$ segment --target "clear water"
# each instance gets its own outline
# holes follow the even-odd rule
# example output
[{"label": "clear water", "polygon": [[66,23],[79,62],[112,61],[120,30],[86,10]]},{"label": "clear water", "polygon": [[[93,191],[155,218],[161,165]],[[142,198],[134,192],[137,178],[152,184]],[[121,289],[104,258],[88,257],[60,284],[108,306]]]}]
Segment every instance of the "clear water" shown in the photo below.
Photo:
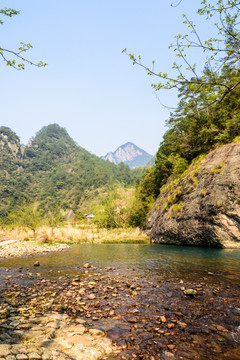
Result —
[{"label": "clear water", "polygon": [[[89,263],[93,266],[100,267],[114,267],[126,269],[129,268],[146,272],[159,273],[169,276],[181,277],[202,276],[207,275],[208,272],[212,272],[216,276],[224,281],[236,282],[240,282],[240,250],[236,249],[220,249],[156,245],[122,244],[82,244],[80,245],[74,245],[70,248],[61,252],[46,254],[48,255],[38,255],[31,257],[4,259],[0,261],[0,267],[6,267],[10,268],[17,267],[21,267],[28,268],[34,271],[40,271],[42,274],[54,276],[60,273],[69,274],[79,271],[85,263]],[[41,266],[35,269],[33,265],[35,261],[39,261]]]}]

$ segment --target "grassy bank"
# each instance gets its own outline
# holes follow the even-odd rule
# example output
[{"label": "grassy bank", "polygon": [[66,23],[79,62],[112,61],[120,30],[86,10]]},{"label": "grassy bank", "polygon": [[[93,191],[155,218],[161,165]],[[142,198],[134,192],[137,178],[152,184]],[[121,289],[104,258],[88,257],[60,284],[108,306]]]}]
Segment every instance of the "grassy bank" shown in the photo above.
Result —
[{"label": "grassy bank", "polygon": [[138,228],[130,228],[122,229],[124,228],[111,229],[99,228],[92,224],[72,224],[68,223],[61,227],[51,228],[46,226],[42,227],[39,227],[35,233],[28,228],[20,227],[16,227],[12,229],[6,228],[2,228],[0,231],[0,239],[10,239],[29,240],[34,239],[43,244],[62,243],[70,244],[77,243],[148,243],[151,241],[144,232]]}]

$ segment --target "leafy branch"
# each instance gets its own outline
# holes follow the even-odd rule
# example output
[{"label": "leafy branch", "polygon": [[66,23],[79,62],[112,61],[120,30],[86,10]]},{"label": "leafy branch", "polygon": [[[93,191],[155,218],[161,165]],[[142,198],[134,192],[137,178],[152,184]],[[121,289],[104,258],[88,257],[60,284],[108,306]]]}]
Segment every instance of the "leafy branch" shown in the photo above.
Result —
[{"label": "leafy branch", "polygon": [[[160,82],[152,84],[153,89],[156,91],[163,89],[168,90],[174,88],[180,90],[183,85],[188,84],[198,97],[199,90],[206,92],[206,97],[208,106],[222,101],[227,95],[238,87],[240,82],[237,78],[234,83],[222,75],[230,65],[233,70],[238,68],[240,53],[240,33],[239,29],[240,5],[240,1],[236,0],[215,0],[214,6],[206,0],[201,0],[202,7],[196,12],[200,15],[205,15],[208,20],[214,20],[218,15],[218,21],[213,24],[217,30],[217,37],[211,37],[203,42],[194,24],[188,18],[185,13],[183,16],[183,23],[188,27],[188,33],[185,35],[179,34],[175,36],[176,43],[169,46],[176,54],[178,61],[173,63],[172,69],[179,74],[176,76],[171,76],[167,73],[159,72],[155,71],[155,61],[152,61],[152,69],[141,62],[141,56],[137,57],[125,49],[122,51],[129,57],[133,64],[136,64],[144,69],[148,75],[160,78]],[[197,74],[196,64],[192,64],[188,59],[188,51],[193,49],[200,49],[205,57],[205,64],[201,74]],[[176,6],[178,6],[181,1],[179,1]]]},{"label": "leafy branch", "polygon": [[[30,43],[25,43],[21,42],[19,48],[16,50],[11,50],[4,47],[3,48],[0,44],[0,55],[7,66],[10,66],[18,70],[22,70],[25,69],[25,64],[34,65],[32,66],[40,67],[44,67],[48,64],[42,61],[36,62],[38,63],[33,62],[23,55],[29,50],[33,47]],[[20,12],[14,9],[10,8],[3,8],[5,9],[0,9],[0,14],[10,18],[19,14],[20,14]],[[0,19],[0,24],[3,25],[4,21]],[[10,55],[14,57],[15,58],[11,59],[7,56]]]},{"label": "leafy branch", "polygon": [[[165,89],[168,90],[174,88],[181,89],[182,85],[187,84],[192,86],[192,91],[196,85],[200,85],[203,87],[219,88],[220,92],[224,97],[233,90],[233,87],[224,82],[216,80],[208,81],[209,80],[204,81],[204,78],[200,77],[192,78],[189,80],[182,74],[181,70],[181,66],[174,63],[173,68],[178,70],[179,74],[176,78],[171,77],[166,73],[159,72],[158,73],[141,63],[141,56],[135,57],[135,55],[127,52],[127,49],[125,49],[121,52],[125,53],[130,59],[134,65],[136,64],[146,70],[148,75],[155,76],[162,79],[163,81],[159,83],[151,85],[154,90],[157,91],[161,89]],[[153,65],[155,63],[153,60]],[[195,89],[197,90],[197,86]]]}]

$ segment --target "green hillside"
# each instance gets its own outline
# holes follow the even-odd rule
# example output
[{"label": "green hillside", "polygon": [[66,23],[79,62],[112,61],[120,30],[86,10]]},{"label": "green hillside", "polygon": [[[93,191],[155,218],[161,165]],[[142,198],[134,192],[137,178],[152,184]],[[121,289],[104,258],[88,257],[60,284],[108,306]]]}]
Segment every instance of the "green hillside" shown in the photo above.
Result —
[{"label": "green hillside", "polygon": [[119,183],[125,186],[133,186],[142,174],[142,169],[132,170],[127,166],[123,164],[116,165],[99,158],[77,145],[63,128],[56,124],[52,124],[41,129],[25,148],[21,147],[19,139],[16,134],[9,129],[4,127],[0,127],[0,146],[1,144],[0,171],[1,180],[0,187],[1,209],[0,215],[2,219],[16,208],[24,203],[35,203],[42,213],[46,212],[50,209],[58,208],[64,210],[80,211],[79,206],[82,197],[85,191],[109,186],[115,183]]},{"label": "green hillside", "polygon": [[[197,102],[194,96],[190,96],[193,92],[191,84],[185,84],[179,93],[180,101],[177,109],[170,117],[167,123],[169,129],[165,134],[156,155],[155,165],[151,168],[147,169],[137,189],[137,195],[138,199],[141,204],[140,209],[136,214],[136,224],[144,224],[147,215],[155,200],[161,191],[161,188],[168,182],[179,178],[195,159],[208,153],[213,149],[228,143],[240,141],[240,119],[239,115],[240,103],[239,98],[240,92],[240,88],[236,87],[225,97],[219,102],[214,103],[210,106],[206,106],[206,95],[204,90],[200,87],[194,90],[194,95],[199,97]],[[240,73],[238,69],[232,69],[225,65],[221,76],[228,80],[229,86],[240,80]]]}]

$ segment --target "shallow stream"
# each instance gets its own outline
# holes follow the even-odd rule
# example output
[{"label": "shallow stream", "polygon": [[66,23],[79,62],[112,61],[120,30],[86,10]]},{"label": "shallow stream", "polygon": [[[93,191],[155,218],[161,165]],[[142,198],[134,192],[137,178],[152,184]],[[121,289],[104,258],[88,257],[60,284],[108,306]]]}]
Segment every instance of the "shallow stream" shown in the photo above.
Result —
[{"label": "shallow stream", "polygon": [[[220,360],[218,359],[240,360],[240,303],[239,299],[240,287],[240,250],[228,250],[158,245],[116,244],[83,244],[71,246],[68,250],[48,254],[0,260],[0,303],[3,307],[15,304],[12,310],[19,314],[23,311],[26,318],[35,314],[40,317],[43,313],[56,312],[65,313],[72,318],[80,317],[86,321],[86,326],[101,329],[121,351],[115,359],[175,359]],[[15,331],[3,330],[14,339]],[[186,289],[195,291],[193,296],[184,293]],[[83,265],[87,263],[91,264],[88,269]],[[38,261],[41,266],[33,266]]]},{"label": "shallow stream", "polygon": [[79,268],[82,268],[83,264],[89,263],[93,266],[100,267],[110,266],[125,269],[129,268],[142,271],[152,274],[160,274],[165,277],[176,277],[191,278],[194,273],[195,280],[198,276],[203,276],[212,273],[220,280],[240,283],[240,249],[221,249],[156,245],[122,244],[82,244],[72,246],[66,250],[45,255],[36,255],[33,257],[27,257],[6,259],[0,260],[0,267],[22,267],[34,270],[33,264],[38,260],[41,265],[41,273],[45,275],[49,275],[53,276],[61,274],[73,274],[79,272]]}]

